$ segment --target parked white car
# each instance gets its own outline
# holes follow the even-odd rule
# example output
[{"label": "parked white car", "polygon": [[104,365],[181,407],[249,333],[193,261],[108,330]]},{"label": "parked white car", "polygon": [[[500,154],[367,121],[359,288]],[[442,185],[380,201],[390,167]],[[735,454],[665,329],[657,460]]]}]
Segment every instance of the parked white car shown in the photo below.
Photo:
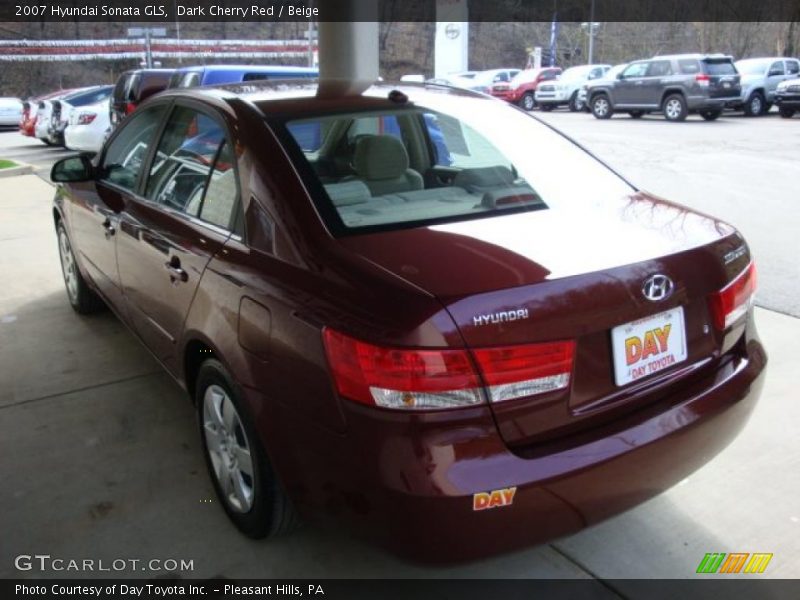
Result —
[{"label": "parked white car", "polygon": [[65,145],[64,133],[74,113],[87,106],[93,105],[104,101],[107,107],[113,89],[110,85],[89,88],[81,92],[67,96],[60,100],[54,100],[51,118],[50,133],[50,141],[54,144]]},{"label": "parked white car", "polygon": [[69,149],[82,152],[97,153],[101,150],[103,144],[111,129],[109,99],[90,105],[81,107],[72,111],[64,135],[65,146]]},{"label": "parked white car", "polygon": [[604,64],[574,66],[566,70],[554,81],[541,84],[537,87],[535,94],[536,103],[541,110],[547,111],[561,105],[567,105],[570,111],[575,112],[583,108],[579,101],[579,92],[582,86],[588,81],[601,78],[612,66]]},{"label": "parked white car", "polygon": [[427,82],[449,85],[486,93],[490,92],[491,86],[495,83],[508,83],[522,70],[514,68],[501,68],[482,71],[467,71],[452,74],[444,78],[433,78]]},{"label": "parked white car", "polygon": [[759,116],[767,113],[774,102],[775,93],[779,84],[784,81],[797,78],[800,73],[800,63],[797,59],[781,57],[768,57],[766,58],[753,58],[740,60],[735,63],[736,68],[741,76],[741,95],[737,102],[731,104],[732,108],[742,109],[747,116]]},{"label": "parked white car", "polygon": [[11,126],[18,126],[22,116],[23,106],[20,99],[11,97],[0,97],[0,126],[6,127]]}]

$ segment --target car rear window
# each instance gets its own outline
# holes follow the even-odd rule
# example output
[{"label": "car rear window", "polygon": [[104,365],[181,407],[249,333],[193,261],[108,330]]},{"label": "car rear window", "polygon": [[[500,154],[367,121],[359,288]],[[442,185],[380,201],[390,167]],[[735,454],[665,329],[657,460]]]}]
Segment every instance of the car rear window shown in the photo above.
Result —
[{"label": "car rear window", "polygon": [[505,214],[546,210],[565,201],[631,194],[632,188],[602,164],[557,133],[511,107],[474,99],[459,99],[457,111],[417,105],[405,109],[315,116],[273,123],[328,226],[335,235],[388,230],[487,217]]},{"label": "car rear window", "polygon": [[707,60],[709,59],[702,61],[703,65],[704,73],[711,76],[728,75],[735,75],[737,72],[732,60]]}]

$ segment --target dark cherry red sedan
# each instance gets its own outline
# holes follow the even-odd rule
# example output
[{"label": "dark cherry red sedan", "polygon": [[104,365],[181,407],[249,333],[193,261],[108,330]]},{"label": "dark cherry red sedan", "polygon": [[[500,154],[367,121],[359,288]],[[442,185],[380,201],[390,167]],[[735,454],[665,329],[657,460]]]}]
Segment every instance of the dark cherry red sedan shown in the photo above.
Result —
[{"label": "dark cherry red sedan", "polygon": [[655,496],[704,464],[730,442],[746,422],[760,393],[767,359],[752,322],[755,270],[747,244],[734,228],[713,218],[639,191],[575,143],[517,108],[482,95],[438,87],[377,85],[358,96],[318,97],[309,83],[266,83],[160,94],[123,122],[94,161],[73,157],[56,164],[51,177],[59,183],[53,211],[69,302],[81,314],[108,305],[187,391],[195,404],[209,471],[226,513],[247,536],[260,537],[290,528],[297,514],[309,520],[337,522],[420,560],[460,560],[545,541],[580,529]]}]

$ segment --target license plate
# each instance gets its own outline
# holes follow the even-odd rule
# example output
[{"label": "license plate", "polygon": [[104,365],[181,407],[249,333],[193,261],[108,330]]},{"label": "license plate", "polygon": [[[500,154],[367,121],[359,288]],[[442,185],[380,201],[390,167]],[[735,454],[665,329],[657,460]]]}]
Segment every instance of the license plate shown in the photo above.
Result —
[{"label": "license plate", "polygon": [[724,89],[725,87],[726,89],[731,87],[731,84],[728,82],[724,82],[723,85]]},{"label": "license plate", "polygon": [[677,307],[672,309],[619,326],[612,329],[612,346],[616,385],[622,386],[656,373],[686,360],[687,355],[684,314],[683,307]]}]

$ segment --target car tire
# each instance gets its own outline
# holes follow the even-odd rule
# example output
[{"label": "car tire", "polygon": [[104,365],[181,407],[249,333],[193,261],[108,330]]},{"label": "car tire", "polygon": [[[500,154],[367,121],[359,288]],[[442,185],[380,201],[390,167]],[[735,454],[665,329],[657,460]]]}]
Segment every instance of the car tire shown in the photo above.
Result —
[{"label": "car tire", "polygon": [[634,119],[639,119],[644,116],[645,112],[641,110],[635,110],[629,112],[630,117]]},{"label": "car tire", "polygon": [[722,110],[702,110],[698,112],[702,118],[707,121],[713,121],[720,117],[722,113]]},{"label": "car tire", "polygon": [[598,94],[591,99],[591,111],[594,116],[599,119],[609,119],[613,114],[613,109],[610,100],[606,94]]},{"label": "car tire", "polygon": [[522,97],[519,102],[520,107],[527,111],[531,111],[535,108],[536,104],[534,94],[530,92],[526,92]]},{"label": "car tire", "polygon": [[552,111],[555,107],[555,105],[551,104],[541,104],[540,103],[539,108],[541,111],[548,112]]},{"label": "car tire", "polygon": [[794,115],[796,111],[793,109],[785,107],[779,107],[779,113],[782,118],[792,118]]},{"label": "car tire", "polygon": [[571,96],[569,100],[568,107],[571,112],[579,112],[582,108],[582,104],[578,98],[578,91],[575,91]]},{"label": "car tire", "polygon": [[680,94],[673,94],[666,97],[662,105],[662,110],[667,121],[676,122],[684,121],[688,115],[688,109],[684,97]]},{"label": "car tire", "polygon": [[297,527],[299,520],[264,451],[236,384],[221,362],[215,359],[207,359],[199,369],[195,386],[195,396],[202,449],[211,480],[221,504],[229,518],[244,535],[256,539],[286,533]]},{"label": "car tire", "polygon": [[745,116],[759,116],[765,112],[765,100],[763,94],[757,91],[752,93],[743,106]]},{"label": "car tire", "polygon": [[76,261],[70,240],[63,222],[59,220],[57,227],[57,234],[59,250],[59,254],[66,291],[71,306],[77,313],[85,315],[98,312],[105,308],[104,302],[88,285],[81,274],[80,269]]}]

